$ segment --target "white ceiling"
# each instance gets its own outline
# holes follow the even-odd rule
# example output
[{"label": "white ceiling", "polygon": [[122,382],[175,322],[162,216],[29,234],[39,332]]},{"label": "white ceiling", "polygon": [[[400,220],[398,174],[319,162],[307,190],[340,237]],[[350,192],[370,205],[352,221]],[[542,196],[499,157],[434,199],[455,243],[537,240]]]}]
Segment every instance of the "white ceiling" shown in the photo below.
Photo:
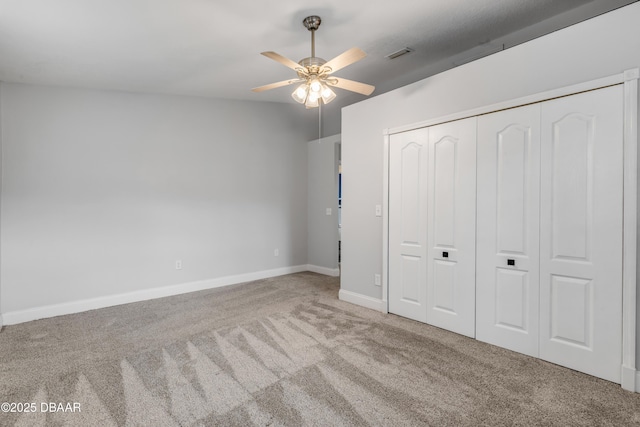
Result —
[{"label": "white ceiling", "polygon": [[[310,33],[302,26],[302,18],[312,14],[321,15],[322,23],[316,34],[316,54],[328,60],[355,45],[368,53],[367,58],[335,74],[339,76],[375,85],[377,94],[416,81],[464,62],[523,42],[633,2],[628,0],[320,0],[312,2],[296,0],[43,0],[0,0],[0,81],[87,87],[142,92],[168,93],[262,101],[292,102],[290,87],[259,93],[250,92],[253,87],[294,77],[293,71],[263,56],[259,52],[271,50],[297,61],[310,55]],[[384,56],[406,46],[416,50],[410,54],[391,61]],[[356,102],[364,97],[341,91],[338,95]]]}]

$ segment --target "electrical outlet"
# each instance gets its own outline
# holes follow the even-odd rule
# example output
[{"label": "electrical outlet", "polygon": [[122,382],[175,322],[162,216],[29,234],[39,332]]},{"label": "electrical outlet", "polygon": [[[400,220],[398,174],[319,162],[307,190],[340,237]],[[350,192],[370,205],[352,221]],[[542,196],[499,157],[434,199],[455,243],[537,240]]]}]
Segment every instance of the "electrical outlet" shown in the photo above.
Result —
[{"label": "electrical outlet", "polygon": [[375,205],[375,216],[377,217],[381,217],[382,215],[382,206],[380,205]]},{"label": "electrical outlet", "polygon": [[332,215],[332,208],[326,208],[326,215],[328,216]]},{"label": "electrical outlet", "polygon": [[374,274],[374,282],[375,286],[381,286],[381,275],[379,274]]},{"label": "electrical outlet", "polygon": [[176,260],[175,265],[175,269],[177,270],[181,270],[182,268],[182,260]]},{"label": "electrical outlet", "polygon": [[279,249],[274,249],[274,256],[277,257],[279,256]]}]

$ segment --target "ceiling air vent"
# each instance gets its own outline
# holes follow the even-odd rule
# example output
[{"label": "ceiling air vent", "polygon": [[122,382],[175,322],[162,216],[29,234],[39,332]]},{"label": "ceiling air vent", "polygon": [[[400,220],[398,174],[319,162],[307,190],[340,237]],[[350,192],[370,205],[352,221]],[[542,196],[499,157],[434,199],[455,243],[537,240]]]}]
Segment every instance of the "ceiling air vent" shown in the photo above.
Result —
[{"label": "ceiling air vent", "polygon": [[386,54],[386,58],[391,59],[395,59],[399,57],[414,51],[414,49],[407,47],[406,47],[387,55]]}]

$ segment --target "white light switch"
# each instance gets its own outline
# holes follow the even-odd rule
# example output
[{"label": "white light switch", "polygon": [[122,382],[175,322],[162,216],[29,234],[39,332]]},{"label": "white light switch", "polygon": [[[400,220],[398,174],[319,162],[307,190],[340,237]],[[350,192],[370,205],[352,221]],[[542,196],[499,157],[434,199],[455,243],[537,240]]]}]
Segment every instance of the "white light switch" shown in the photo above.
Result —
[{"label": "white light switch", "polygon": [[380,205],[376,205],[375,208],[375,214],[377,217],[381,217],[382,215],[382,206]]},{"label": "white light switch", "polygon": [[332,216],[332,208],[326,208],[326,215],[330,216],[331,214]]}]

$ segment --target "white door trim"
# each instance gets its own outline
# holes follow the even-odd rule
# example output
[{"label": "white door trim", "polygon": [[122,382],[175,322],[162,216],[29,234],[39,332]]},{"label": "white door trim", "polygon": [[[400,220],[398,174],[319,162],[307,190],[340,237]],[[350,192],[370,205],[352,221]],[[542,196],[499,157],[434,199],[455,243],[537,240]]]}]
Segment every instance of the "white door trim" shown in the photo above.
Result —
[{"label": "white door trim", "polygon": [[637,154],[638,134],[637,129],[638,107],[638,80],[640,76],[640,70],[636,68],[623,72],[624,86],[624,114],[623,149],[624,154],[623,177],[623,300],[622,362],[621,384],[624,389],[634,391],[636,390],[636,310],[637,268],[636,264],[637,248],[637,190],[638,186],[637,177],[637,171],[638,163]]},{"label": "white door trim", "polygon": [[389,243],[389,190],[389,144],[390,136],[385,129],[384,135],[383,150],[383,207],[382,218],[383,234],[382,232],[383,250],[382,277],[382,313],[389,313],[388,294],[388,275]]},{"label": "white door trim", "polygon": [[539,102],[619,84],[624,84],[624,181],[623,234],[623,319],[622,332],[623,342],[621,368],[621,385],[623,389],[635,391],[637,378],[636,371],[636,293],[637,268],[636,264],[637,248],[637,234],[638,147],[638,80],[640,76],[640,69],[634,68],[622,73],[569,86],[527,96],[412,124],[384,129],[383,154],[383,270],[382,283],[382,312],[388,312],[388,263],[389,259],[388,246],[389,136],[393,134],[493,112]]}]

